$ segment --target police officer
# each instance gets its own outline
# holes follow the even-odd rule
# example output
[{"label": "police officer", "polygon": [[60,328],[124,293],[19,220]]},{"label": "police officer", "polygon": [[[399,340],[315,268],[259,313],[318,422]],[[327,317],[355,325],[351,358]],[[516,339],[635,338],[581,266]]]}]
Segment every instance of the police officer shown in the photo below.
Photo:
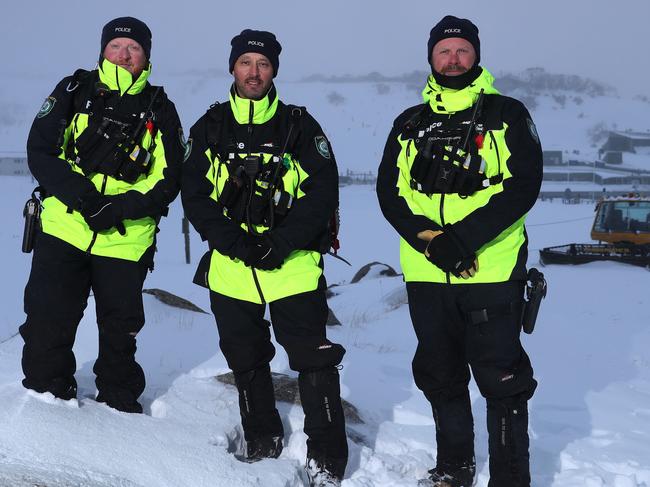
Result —
[{"label": "police officer", "polygon": [[433,70],[423,91],[424,104],[409,108],[396,119],[387,141],[378,174],[377,192],[383,214],[400,235],[400,257],[407,288],[410,313],[419,344],[412,363],[415,382],[431,403],[436,427],[437,465],[419,485],[442,487],[472,486],[475,470],[473,422],[468,387],[471,371],[482,395],[486,398],[489,441],[490,487],[521,487],[530,485],[527,423],[527,403],[536,387],[530,362],[519,340],[523,288],[526,277],[527,238],[524,226],[525,217],[537,198],[542,178],[542,155],[537,133],[528,111],[520,101],[500,95],[494,87],[492,74],[480,66],[480,44],[477,27],[470,20],[447,16],[431,29],[426,56]]},{"label": "police officer", "polygon": [[304,108],[285,104],[279,100],[273,80],[277,74],[281,47],[273,33],[247,29],[232,39],[229,69],[235,78],[226,103],[213,105],[190,130],[192,149],[183,173],[182,198],[186,214],[210,249],[200,265],[197,277],[210,291],[211,307],[216,319],[222,351],[235,376],[246,445],[245,461],[251,462],[281,455],[283,427],[276,407],[269,364],[275,353],[270,337],[270,323],[263,319],[267,302],[276,339],[286,350],[291,368],[299,373],[299,389],[305,417],[304,430],[308,437],[307,470],[313,485],[339,485],[347,462],[347,446],[337,367],[346,351],[326,338],[327,309],[321,252],[328,250],[328,223],[338,205],[338,171],[329,143],[318,123]]},{"label": "police officer", "polygon": [[144,372],[135,360],[136,336],[145,323],[142,289],[147,270],[153,268],[153,253],[158,220],[178,194],[183,153],[182,132],[176,109],[161,89],[148,84],[150,72],[151,31],[143,22],[130,16],[112,20],[103,27],[98,67],[91,71],[79,70],[59,82],[36,116],[29,134],[27,149],[30,170],[41,186],[45,197],[42,202],[41,229],[36,241],[31,272],[25,292],[26,322],[19,328],[24,341],[22,362],[25,387],[68,400],[76,397],[75,358],[72,350],[77,327],[82,317],[91,288],[95,299],[99,338],[99,354],[93,369],[96,375],[97,400],[121,411],[139,413],[143,409],[137,400],[145,386]]}]

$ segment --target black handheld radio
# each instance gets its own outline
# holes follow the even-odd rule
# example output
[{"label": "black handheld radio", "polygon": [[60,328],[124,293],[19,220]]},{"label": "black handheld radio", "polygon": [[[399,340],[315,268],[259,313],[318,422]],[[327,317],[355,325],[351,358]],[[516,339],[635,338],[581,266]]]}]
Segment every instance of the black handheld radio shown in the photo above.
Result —
[{"label": "black handheld radio", "polygon": [[537,268],[531,268],[528,272],[525,292],[526,296],[524,306],[522,313],[522,328],[525,333],[530,334],[533,332],[542,299],[546,296],[547,290],[547,283],[544,277],[543,273],[539,272]]},{"label": "black handheld radio", "polygon": [[30,199],[25,203],[23,214],[25,219],[22,246],[22,253],[30,253],[33,249],[36,232],[38,231],[40,224],[41,200],[36,195],[37,192],[42,193],[42,187],[36,187],[33,192]]}]

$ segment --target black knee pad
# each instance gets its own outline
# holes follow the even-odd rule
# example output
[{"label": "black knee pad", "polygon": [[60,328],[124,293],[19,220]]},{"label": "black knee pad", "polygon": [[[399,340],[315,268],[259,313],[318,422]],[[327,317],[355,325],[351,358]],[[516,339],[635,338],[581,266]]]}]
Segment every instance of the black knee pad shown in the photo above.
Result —
[{"label": "black knee pad", "polygon": [[263,341],[244,344],[234,343],[230,343],[220,340],[220,348],[225,357],[229,367],[236,374],[242,373],[244,374],[248,371],[255,370],[260,368],[267,367],[270,362],[275,356],[275,348],[270,341]]},{"label": "black knee pad", "polygon": [[312,370],[317,370],[339,365],[346,351],[343,346],[331,342],[325,338],[312,338],[298,341],[292,344],[285,344],[285,348],[289,358],[289,365],[292,370],[300,372]]},{"label": "black knee pad", "polygon": [[486,399],[497,399],[517,397],[521,397],[527,400],[531,398],[537,386],[537,382],[533,377],[533,371],[528,358],[524,353],[523,358],[517,366],[507,369],[495,366],[485,367],[473,367],[474,377],[481,393]]},{"label": "black knee pad", "polygon": [[468,385],[461,383],[450,386],[444,389],[432,390],[424,390],[424,395],[434,407],[436,404],[449,402],[458,398],[463,398],[468,395]]},{"label": "black knee pad", "polygon": [[510,409],[519,407],[526,404],[532,397],[537,386],[537,382],[533,381],[534,383],[531,388],[521,393],[509,397],[489,398],[486,401],[488,408],[503,409]]}]

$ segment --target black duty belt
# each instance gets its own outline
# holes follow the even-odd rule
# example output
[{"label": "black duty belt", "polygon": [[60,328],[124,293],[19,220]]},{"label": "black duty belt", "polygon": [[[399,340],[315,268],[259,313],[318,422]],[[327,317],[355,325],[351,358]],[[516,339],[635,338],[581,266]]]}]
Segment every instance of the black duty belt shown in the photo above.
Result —
[{"label": "black duty belt", "polygon": [[513,302],[490,306],[489,307],[473,310],[465,311],[464,313],[468,322],[472,325],[478,325],[500,317],[509,315],[519,311],[521,311],[521,303]]}]

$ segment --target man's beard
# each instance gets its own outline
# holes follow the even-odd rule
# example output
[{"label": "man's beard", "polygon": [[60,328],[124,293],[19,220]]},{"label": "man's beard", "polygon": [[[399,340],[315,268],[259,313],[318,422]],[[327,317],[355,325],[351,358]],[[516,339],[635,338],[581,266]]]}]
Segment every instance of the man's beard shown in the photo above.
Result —
[{"label": "man's beard", "polygon": [[439,73],[432,68],[432,74],[437,83],[441,86],[447,88],[459,90],[468,86],[482,73],[482,68],[475,64],[472,68],[456,75],[450,76],[444,73]]},{"label": "man's beard", "polygon": [[465,66],[459,65],[449,65],[445,67],[444,67],[441,74],[449,76],[458,75],[465,73],[469,70],[464,67]]},{"label": "man's beard", "polygon": [[[240,95],[242,95],[246,98],[255,99],[259,99],[263,98],[270,88],[270,82],[268,86],[264,86],[263,80],[259,77],[249,77],[244,80],[241,85],[237,87]],[[250,86],[246,84],[252,81],[258,82],[256,86]]]}]

